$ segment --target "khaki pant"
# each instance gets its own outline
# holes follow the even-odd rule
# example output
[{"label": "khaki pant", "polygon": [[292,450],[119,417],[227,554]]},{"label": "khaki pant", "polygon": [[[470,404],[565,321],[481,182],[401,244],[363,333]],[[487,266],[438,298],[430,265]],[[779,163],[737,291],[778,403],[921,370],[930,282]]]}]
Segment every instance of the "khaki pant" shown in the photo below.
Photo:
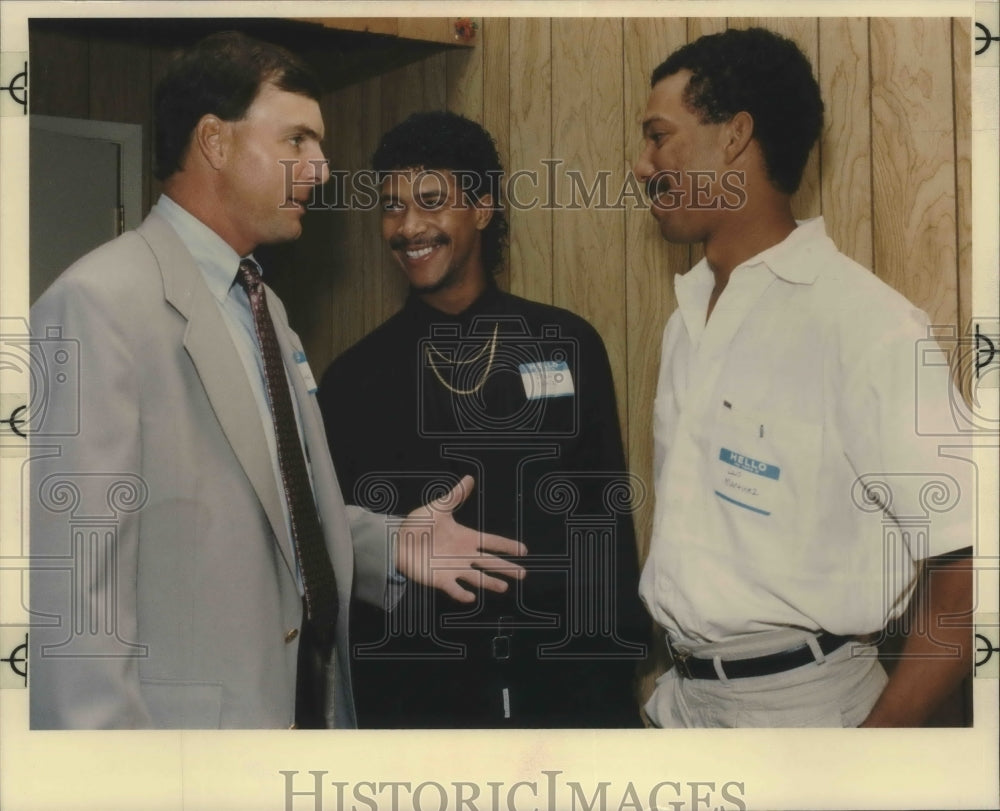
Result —
[{"label": "khaki pant", "polygon": [[[815,652],[822,661],[773,675],[725,680],[686,679],[671,668],[657,680],[655,691],[645,706],[645,711],[655,726],[667,728],[700,727],[855,727],[865,719],[887,682],[887,675],[878,661],[874,646],[858,642],[847,644],[825,656],[815,647]],[[800,631],[780,631],[708,645],[684,647],[701,658],[742,658],[780,651],[812,638]]]}]

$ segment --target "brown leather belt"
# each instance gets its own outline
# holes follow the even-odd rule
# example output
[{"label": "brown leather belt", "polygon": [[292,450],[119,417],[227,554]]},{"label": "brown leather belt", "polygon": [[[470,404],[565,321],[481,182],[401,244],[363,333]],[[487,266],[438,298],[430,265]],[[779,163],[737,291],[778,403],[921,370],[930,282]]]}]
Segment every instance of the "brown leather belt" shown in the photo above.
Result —
[{"label": "brown leather belt", "polygon": [[[807,642],[803,643],[779,652],[754,657],[720,660],[720,667],[727,679],[733,679],[769,675],[788,671],[817,661],[813,649]],[[675,668],[681,676],[691,679],[720,679],[712,658],[702,658],[677,650],[668,638],[667,643]],[[850,642],[858,641],[856,636],[839,636],[824,631],[815,636],[820,649],[824,655],[829,654]]]}]

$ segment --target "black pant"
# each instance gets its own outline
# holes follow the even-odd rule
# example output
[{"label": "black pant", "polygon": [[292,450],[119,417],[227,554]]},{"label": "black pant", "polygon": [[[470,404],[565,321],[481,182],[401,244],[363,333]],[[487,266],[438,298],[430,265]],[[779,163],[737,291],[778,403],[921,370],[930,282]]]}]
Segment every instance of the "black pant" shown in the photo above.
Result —
[{"label": "black pant", "polygon": [[295,723],[298,729],[327,729],[326,715],[327,691],[327,673],[331,658],[335,635],[333,626],[318,627],[304,613],[301,628],[298,653],[296,691]]}]

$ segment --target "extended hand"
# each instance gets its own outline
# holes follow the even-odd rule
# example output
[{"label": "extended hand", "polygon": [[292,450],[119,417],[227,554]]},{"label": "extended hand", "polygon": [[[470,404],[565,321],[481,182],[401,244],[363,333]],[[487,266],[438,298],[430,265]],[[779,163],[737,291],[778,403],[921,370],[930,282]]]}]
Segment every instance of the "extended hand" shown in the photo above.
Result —
[{"label": "extended hand", "polygon": [[486,572],[492,572],[519,579],[525,576],[525,568],[495,555],[522,556],[528,554],[525,544],[499,536],[483,533],[457,524],[452,514],[467,498],[475,483],[471,476],[465,476],[449,493],[410,513],[402,524],[396,546],[396,569],[411,580],[440,589],[458,601],[468,603],[475,600],[475,594],[465,585],[497,592],[505,592],[509,583]]}]

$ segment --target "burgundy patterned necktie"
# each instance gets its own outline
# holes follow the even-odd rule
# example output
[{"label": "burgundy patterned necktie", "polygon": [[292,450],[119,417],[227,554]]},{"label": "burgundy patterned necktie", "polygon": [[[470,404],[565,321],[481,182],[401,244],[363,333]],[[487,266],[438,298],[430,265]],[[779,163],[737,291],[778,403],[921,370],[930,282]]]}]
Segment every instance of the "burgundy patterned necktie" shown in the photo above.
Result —
[{"label": "burgundy patterned necktie", "polygon": [[259,268],[252,260],[242,260],[236,278],[248,295],[262,355],[266,387],[275,431],[278,460],[291,524],[294,547],[303,583],[307,616],[320,627],[332,627],[336,620],[338,604],[335,577],[326,547],[304,458],[285,370],[272,320],[268,310]]}]

